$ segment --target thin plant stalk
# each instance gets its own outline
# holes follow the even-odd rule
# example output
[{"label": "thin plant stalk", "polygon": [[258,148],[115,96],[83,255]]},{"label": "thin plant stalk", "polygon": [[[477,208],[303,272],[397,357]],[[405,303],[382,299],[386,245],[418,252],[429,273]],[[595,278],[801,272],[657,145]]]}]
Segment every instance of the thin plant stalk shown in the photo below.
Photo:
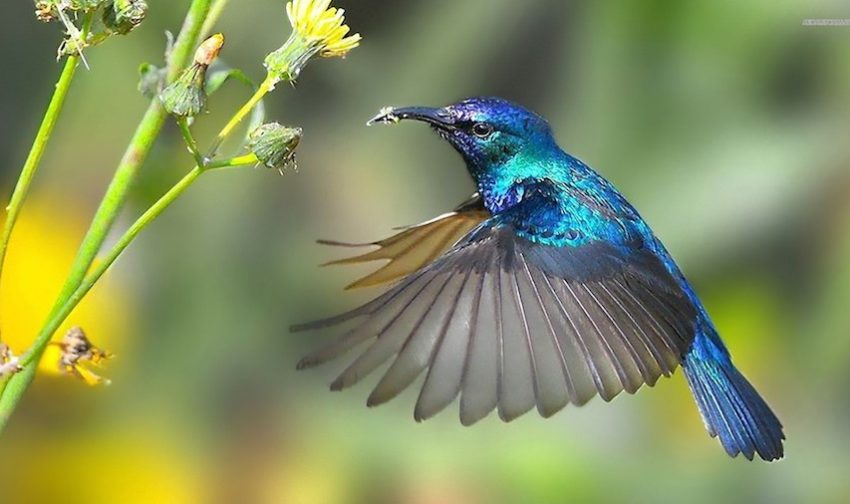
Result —
[{"label": "thin plant stalk", "polygon": [[205,166],[207,163],[202,154],[201,154],[196,141],[189,127],[188,118],[182,117],[177,119],[178,126],[185,142],[196,163],[197,166]]},{"label": "thin plant stalk", "polygon": [[[123,207],[140,168],[146,159],[168,116],[158,98],[153,98],[120,163],[79,249],[67,278],[47,319],[48,325],[82,283],[115,220]],[[167,79],[170,83],[186,65],[199,41],[201,30],[209,12],[212,0],[192,0],[180,33],[169,57]],[[34,377],[38,362],[47,344],[40,347],[34,346],[35,352],[28,352],[31,356],[23,370],[10,378],[0,394],[0,433]]]},{"label": "thin plant stalk", "polygon": [[143,230],[158,217],[178,198],[185,193],[194,182],[204,173],[211,170],[243,166],[257,163],[257,158],[253,155],[245,155],[218,162],[207,166],[197,165],[170,189],[135,221],[85,277],[77,288],[44,326],[29,350],[20,357],[20,364],[24,366],[34,363],[39,355],[49,343],[54,333],[78,304],[136,237]]},{"label": "thin plant stalk", "polygon": [[[31,348],[21,356],[20,363],[24,366],[35,364],[55,332],[77,305],[138,234],[151,222],[163,212],[174,200],[185,192],[206,169],[196,166],[131,225],[114,246],[83,279],[81,283],[71,294],[47,322],[39,333]],[[7,393],[11,391],[11,383]]]},{"label": "thin plant stalk", "polygon": [[[75,54],[68,57],[56,85],[55,89],[13,192],[6,210],[5,220],[0,238],[0,277],[2,277],[2,271],[11,236],[24,203],[28,195],[30,187],[34,179],[65,102],[77,69],[81,61],[81,54]],[[93,19],[93,13],[89,13],[85,17],[80,36],[84,38],[90,29]]]},{"label": "thin plant stalk", "polygon": [[213,29],[224,10],[230,0],[214,0],[210,8],[206,19],[202,27],[200,35],[200,40],[206,39]]},{"label": "thin plant stalk", "polygon": [[213,157],[221,145],[233,131],[251,112],[257,105],[273,88],[278,79],[270,74],[269,74],[263,82],[259,86],[254,94],[230,120],[217,135],[214,141],[207,157]]}]

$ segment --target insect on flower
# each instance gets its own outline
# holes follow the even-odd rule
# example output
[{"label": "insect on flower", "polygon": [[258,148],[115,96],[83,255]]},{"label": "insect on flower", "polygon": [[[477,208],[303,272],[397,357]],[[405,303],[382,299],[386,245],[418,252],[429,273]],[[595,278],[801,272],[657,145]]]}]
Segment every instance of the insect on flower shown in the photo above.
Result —
[{"label": "insect on flower", "polygon": [[66,334],[61,341],[50,343],[61,350],[58,366],[64,372],[80,379],[92,386],[103,384],[108,385],[110,381],[98,375],[83,364],[91,364],[95,366],[100,366],[102,362],[113,357],[111,353],[93,345],[81,327],[73,327]]}]

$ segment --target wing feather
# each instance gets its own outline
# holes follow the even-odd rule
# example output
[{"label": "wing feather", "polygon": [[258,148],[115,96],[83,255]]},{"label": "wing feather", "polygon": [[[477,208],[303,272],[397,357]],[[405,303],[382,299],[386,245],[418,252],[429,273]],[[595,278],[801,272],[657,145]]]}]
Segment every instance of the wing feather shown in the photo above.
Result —
[{"label": "wing feather", "polygon": [[414,330],[406,340],[397,357],[369,396],[367,405],[375,406],[390,400],[412,383],[433,359],[434,350],[440,343],[459,301],[458,297],[469,277],[471,270],[464,276],[449,276],[444,286],[435,297]]},{"label": "wing feather", "polygon": [[500,315],[503,339],[502,366],[498,412],[503,421],[510,421],[525,413],[535,406],[534,375],[532,357],[528,342],[527,330],[518,293],[515,286],[515,277],[511,272],[501,269],[499,277],[498,296],[500,300]]},{"label": "wing feather", "polygon": [[587,301],[588,311],[592,313],[592,320],[596,320],[596,325],[619,362],[625,374],[620,377],[623,388],[629,393],[634,393],[646,381],[645,377],[648,373],[648,368],[643,362],[629,339],[625,337],[622,327],[612,315],[610,308],[606,306],[594,292],[600,284],[582,284],[577,287]]},{"label": "wing feather", "polygon": [[526,322],[525,331],[531,351],[535,377],[535,391],[538,411],[542,417],[549,417],[561,409],[569,402],[572,383],[565,374],[565,366],[549,316],[540,296],[530,269],[525,258],[519,255],[518,261],[522,263],[515,277],[519,293],[518,299],[527,301],[522,302]]},{"label": "wing feather", "polygon": [[502,330],[500,315],[500,302],[497,296],[498,291],[499,265],[495,251],[490,250],[486,268],[482,272],[482,281],[474,333],[470,333],[470,342],[462,379],[462,390],[460,404],[460,418],[463,425],[470,425],[483,418],[497,407],[501,382]]},{"label": "wing feather", "polygon": [[436,347],[433,358],[414,410],[414,416],[417,422],[431,417],[452,402],[460,392],[464,370],[468,360],[468,353],[472,337],[476,330],[475,326],[483,283],[483,273],[471,269],[458,298],[457,304],[452,308],[451,316]]},{"label": "wing feather", "polygon": [[406,283],[405,288],[389,292],[374,302],[364,305],[365,310],[358,309],[339,316],[293,327],[293,331],[308,330],[346,322],[357,317],[369,315],[368,320],[364,321],[330,344],[304,357],[298,364],[298,370],[316,366],[341,355],[356,346],[386,331],[388,327],[404,310],[408,309],[413,301],[428,283],[428,277],[419,276]]},{"label": "wing feather", "polygon": [[373,272],[349,284],[346,289],[369,287],[393,282],[421,269],[431,263],[489,216],[484,209],[479,196],[475,195],[454,211],[422,223],[404,228],[398,233],[382,240],[368,243],[355,244],[329,240],[319,240],[320,244],[345,247],[379,247],[374,250],[358,255],[328,262],[322,265],[357,264],[386,259],[388,262]]},{"label": "wing feather", "polygon": [[[472,424],[497,409],[500,417],[507,422],[536,407],[541,416],[550,416],[570,403],[580,406],[597,394],[608,401],[624,390],[632,394],[645,383],[653,385],[661,375],[669,375],[679,364],[693,337],[696,311],[673,278],[655,256],[638,244],[631,248],[618,248],[600,241],[577,247],[551,247],[520,239],[511,227],[487,221],[430,264],[403,278],[377,299],[343,315],[304,325],[297,329],[321,328],[357,320],[357,324],[341,339],[301,360],[300,368],[322,363],[368,340],[374,340],[331,384],[335,390],[350,386],[386,362],[393,361],[371,393],[368,405],[378,405],[396,396],[427,370],[413,413],[417,421],[431,417],[460,396],[460,417],[463,424]],[[456,223],[428,235],[437,238],[435,250],[461,226]],[[382,250],[397,255],[408,238],[403,237],[387,242]],[[407,237],[423,231],[413,227]]]},{"label": "wing feather", "polygon": [[434,300],[440,293],[448,282],[449,275],[440,275],[433,278],[427,284],[411,301],[408,307],[392,320],[386,328],[377,335],[376,341],[345,370],[331,385],[331,390],[341,390],[358,382],[362,377],[371,372],[400,351],[408,339],[410,334],[415,333],[429,312]]},{"label": "wing feather", "polygon": [[606,283],[599,283],[597,295],[608,307],[606,311],[612,321],[617,320],[616,324],[621,338],[630,346],[634,359],[641,369],[641,374],[644,381],[651,386],[655,383],[658,377],[662,375],[669,375],[670,371],[665,369],[662,353],[657,350],[653,338],[648,335],[634,316],[629,311],[621,300],[616,297]]}]

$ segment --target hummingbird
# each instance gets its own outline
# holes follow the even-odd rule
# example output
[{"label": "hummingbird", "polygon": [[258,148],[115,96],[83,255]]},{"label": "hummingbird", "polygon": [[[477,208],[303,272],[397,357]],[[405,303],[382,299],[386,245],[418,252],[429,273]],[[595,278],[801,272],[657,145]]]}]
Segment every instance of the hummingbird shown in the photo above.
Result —
[{"label": "hummingbird", "polygon": [[342,336],[298,362],[298,369],[314,367],[361,346],[358,355],[330,386],[333,391],[350,387],[385,363],[391,362],[367,399],[370,407],[391,400],[425,373],[413,413],[417,422],[431,417],[459,398],[460,423],[470,426],[495,410],[507,422],[535,408],[545,418],[572,404],[580,407],[596,395],[609,402],[622,391],[633,394],[644,384],[651,386],[681,366],[709,435],[718,438],[728,455],[772,461],[783,457],[784,428],[773,411],[735,365],[700,299],[670,254],[636,210],[612,184],[586,164],[559,147],[545,118],[502,98],[474,97],[440,108],[422,107],[386,108],[368,123],[396,123],[406,119],[425,123],[460,154],[478,192],[454,210],[380,241],[363,244],[324,241],[341,246],[373,245],[377,249],[329,264],[389,260],[381,268],[350,285],[350,289],[390,283],[389,289],[371,301],[340,315],[292,327],[294,332],[346,325]]}]

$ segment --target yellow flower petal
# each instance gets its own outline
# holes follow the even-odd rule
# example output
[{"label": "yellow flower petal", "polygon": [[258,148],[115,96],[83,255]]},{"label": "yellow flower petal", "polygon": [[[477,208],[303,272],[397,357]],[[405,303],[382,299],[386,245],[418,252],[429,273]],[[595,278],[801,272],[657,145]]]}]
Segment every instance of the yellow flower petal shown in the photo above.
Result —
[{"label": "yellow flower petal", "polygon": [[359,34],[346,37],[351,29],[345,24],[344,9],[330,7],[330,0],[294,0],[286,4],[286,12],[293,29],[308,41],[317,44],[319,54],[324,57],[338,57],[342,56],[359,45],[361,38]]}]

